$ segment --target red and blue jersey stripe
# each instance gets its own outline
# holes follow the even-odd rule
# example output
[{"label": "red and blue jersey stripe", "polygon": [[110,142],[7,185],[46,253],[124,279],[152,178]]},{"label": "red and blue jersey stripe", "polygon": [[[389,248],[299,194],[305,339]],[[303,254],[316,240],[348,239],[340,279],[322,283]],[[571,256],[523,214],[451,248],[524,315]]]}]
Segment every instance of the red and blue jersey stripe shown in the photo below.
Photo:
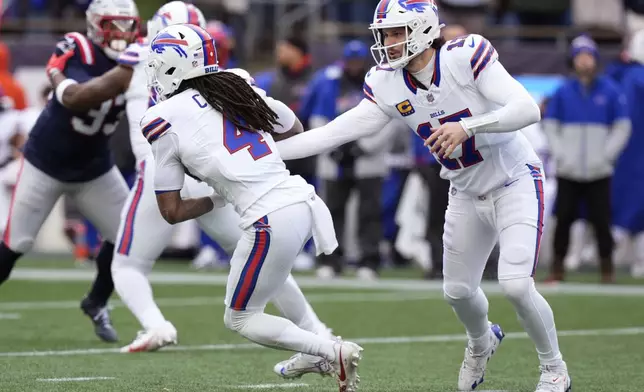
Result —
[{"label": "red and blue jersey stripe", "polygon": [[363,91],[365,98],[374,103],[376,103],[375,97],[372,88],[365,82],[363,85]]},{"label": "red and blue jersey stripe", "polygon": [[246,310],[257,283],[260,272],[268,253],[271,238],[269,220],[265,215],[254,224],[255,232],[255,238],[253,247],[241,273],[230,304],[230,308],[240,311]]},{"label": "red and blue jersey stripe", "polygon": [[493,56],[496,51],[492,44],[486,39],[482,39],[473,55],[470,60],[470,64],[473,72],[474,80],[476,80],[480,74],[486,67],[490,62]]},{"label": "red and blue jersey stripe", "polygon": [[417,92],[418,87],[416,81],[409,71],[405,70],[404,68],[402,72],[404,81],[409,90],[416,94]]},{"label": "red and blue jersey stripe", "polygon": [[143,134],[150,144],[167,132],[167,130],[171,128],[171,124],[159,116],[151,121],[146,125],[142,129]]},{"label": "red and blue jersey stripe", "polygon": [[534,181],[536,198],[538,207],[537,220],[537,227],[535,247],[535,252],[531,276],[535,275],[537,266],[544,225],[544,219],[545,203],[544,198],[543,177],[540,168],[532,165],[527,164]]},{"label": "red and blue jersey stripe", "polygon": [[120,233],[120,238],[117,250],[118,253],[124,255],[129,255],[133,241],[134,233],[134,227],[137,210],[143,195],[145,171],[145,161],[142,161],[139,168],[138,177],[133,198],[131,199],[122,233]]}]

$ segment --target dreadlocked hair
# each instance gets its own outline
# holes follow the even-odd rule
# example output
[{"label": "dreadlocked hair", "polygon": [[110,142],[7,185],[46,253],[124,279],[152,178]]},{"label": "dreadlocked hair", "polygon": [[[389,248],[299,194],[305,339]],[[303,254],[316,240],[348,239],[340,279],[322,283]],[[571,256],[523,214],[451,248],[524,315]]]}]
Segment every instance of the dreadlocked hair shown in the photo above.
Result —
[{"label": "dreadlocked hair", "polygon": [[242,77],[230,72],[222,71],[191,79],[184,80],[179,87],[178,92],[191,88],[199,92],[212,108],[218,111],[238,128],[254,132],[260,131],[273,132],[278,116]]}]

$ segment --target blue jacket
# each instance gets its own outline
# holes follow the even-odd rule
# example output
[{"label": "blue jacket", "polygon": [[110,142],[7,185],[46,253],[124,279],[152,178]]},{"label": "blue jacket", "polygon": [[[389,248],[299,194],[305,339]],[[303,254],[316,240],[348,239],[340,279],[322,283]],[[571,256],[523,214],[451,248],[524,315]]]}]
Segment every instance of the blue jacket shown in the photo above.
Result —
[{"label": "blue jacket", "polygon": [[574,78],[570,78],[559,87],[550,99],[543,121],[543,128],[548,138],[556,165],[556,176],[577,181],[592,181],[608,177],[613,174],[614,165],[630,135],[630,123],[628,116],[626,99],[619,86],[605,76],[600,76],[587,88]]},{"label": "blue jacket", "polygon": [[623,74],[623,86],[628,104],[628,111],[632,124],[631,136],[616,164],[615,174],[613,180],[613,199],[614,223],[635,233],[644,231],[644,156],[642,152],[644,148],[644,109],[644,65],[636,65],[631,67]]},{"label": "blue jacket", "polygon": [[[311,126],[315,127],[331,121],[340,115],[358,105],[364,98],[363,86],[362,81],[355,84],[346,79],[341,62],[327,67],[315,74],[307,89],[308,93],[300,107],[302,113],[310,117]],[[348,166],[352,167],[351,175],[357,178],[363,178],[384,177],[388,171],[385,159],[385,153],[391,145],[391,139],[400,127],[394,124],[388,124],[380,132],[365,138],[361,138],[354,143],[362,152],[340,165],[327,154],[321,154],[318,160],[318,173],[321,178],[329,180],[335,179],[345,176],[344,169]],[[337,149],[341,151],[350,147],[354,144],[347,144]],[[407,132],[407,128],[402,131]]]},{"label": "blue jacket", "polygon": [[306,114],[312,116],[323,116],[328,122],[341,114],[354,107],[363,99],[363,93],[362,86],[356,87],[355,92],[349,92],[341,97],[341,82],[343,74],[342,68],[338,65],[332,65],[325,68],[315,75],[309,86],[308,91],[311,96],[310,101],[306,96],[301,107]]}]

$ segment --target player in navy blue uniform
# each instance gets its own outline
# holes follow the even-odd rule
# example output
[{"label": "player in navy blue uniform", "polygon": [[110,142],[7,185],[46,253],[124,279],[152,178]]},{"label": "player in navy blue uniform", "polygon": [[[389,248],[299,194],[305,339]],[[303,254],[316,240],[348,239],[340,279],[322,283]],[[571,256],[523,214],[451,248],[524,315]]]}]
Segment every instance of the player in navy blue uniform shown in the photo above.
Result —
[{"label": "player in navy blue uniform", "polygon": [[70,33],[59,43],[47,66],[47,72],[55,88],[55,97],[50,100],[37,121],[24,148],[24,155],[12,201],[3,241],[0,247],[0,284],[7,279],[17,259],[31,248],[39,229],[61,195],[65,194],[74,200],[83,214],[98,228],[104,241],[96,260],[98,273],[90,291],[81,303],[81,308],[93,321],[96,334],[105,341],[116,341],[117,337],[110,320],[106,304],[113,290],[111,263],[115,239],[120,221],[120,213],[128,194],[126,183],[114,164],[108,144],[108,139],[124,112],[125,101],[122,95],[91,107],[87,102],[65,100],[65,91],[74,85],[106,73],[116,65],[115,59],[138,35],[139,23],[138,12],[133,0],[92,0],[87,12],[88,31],[86,36],[79,33]]}]

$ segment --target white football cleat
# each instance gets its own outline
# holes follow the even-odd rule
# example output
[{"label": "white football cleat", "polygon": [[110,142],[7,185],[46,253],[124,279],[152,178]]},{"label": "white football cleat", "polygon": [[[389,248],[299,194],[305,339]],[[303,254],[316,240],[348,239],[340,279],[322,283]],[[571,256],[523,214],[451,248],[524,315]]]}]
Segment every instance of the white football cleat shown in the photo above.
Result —
[{"label": "white football cleat", "polygon": [[373,269],[366,267],[361,267],[357,269],[356,273],[356,277],[361,280],[368,281],[374,281],[378,280],[378,275]]},{"label": "white football cleat", "polygon": [[471,391],[476,389],[480,384],[484,382],[484,377],[487,364],[490,358],[494,355],[505,335],[499,325],[490,323],[490,346],[482,353],[476,355],[472,353],[469,343],[465,350],[465,357],[459,373],[458,384],[459,391]]},{"label": "white football cleat", "polygon": [[335,278],[336,274],[333,268],[329,266],[322,266],[317,269],[316,274],[317,278],[321,279],[328,280]]},{"label": "white football cleat", "polygon": [[275,365],[274,369],[273,369],[276,374],[285,379],[293,379],[302,377],[304,374],[313,373],[319,374],[322,376],[329,376],[334,374],[334,369],[329,361],[321,357],[301,353],[297,353],[290,358]]},{"label": "white football cleat", "polygon": [[134,341],[128,345],[121,348],[120,352],[125,353],[148,352],[156,351],[163,347],[170,345],[177,344],[177,332],[175,328],[171,323],[166,321],[165,325],[146,331],[140,331]]},{"label": "white football cleat", "polygon": [[571,379],[568,373],[566,364],[562,361],[562,365],[553,366],[547,365],[541,365],[540,368],[541,375],[540,380],[537,386],[536,392],[572,392],[572,384]]},{"label": "white football cleat", "polygon": [[337,342],[334,346],[336,357],[331,363],[335,371],[336,378],[339,386],[339,392],[353,392],[357,391],[360,378],[357,372],[357,368],[362,357],[363,348],[356,344],[351,342]]}]

